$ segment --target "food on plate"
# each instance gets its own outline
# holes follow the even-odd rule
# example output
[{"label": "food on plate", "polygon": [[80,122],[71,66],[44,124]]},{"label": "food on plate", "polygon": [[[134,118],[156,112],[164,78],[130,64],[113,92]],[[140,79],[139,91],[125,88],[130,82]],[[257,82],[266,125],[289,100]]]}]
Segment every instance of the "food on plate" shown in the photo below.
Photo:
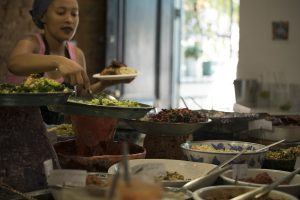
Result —
[{"label": "food on plate", "polygon": [[129,184],[125,183],[126,182],[120,181],[118,182],[117,191],[117,199],[124,200],[141,200],[139,199],[146,200],[159,200],[163,198],[163,190],[159,184],[150,182],[147,182],[137,178],[132,178]]},{"label": "food on plate", "polygon": [[91,101],[92,104],[97,105],[110,106],[127,107],[141,107],[139,103],[134,101],[128,100],[120,100],[120,101],[115,99],[101,98],[93,98]]},{"label": "food on plate", "polygon": [[39,77],[36,75],[32,75],[27,78],[24,81],[21,85],[6,84],[0,84],[0,93],[3,94],[27,93],[46,93],[65,92],[69,92],[69,89],[64,86],[64,85],[59,83],[54,80],[43,77]]},{"label": "food on plate", "polygon": [[149,121],[159,122],[178,123],[192,123],[207,122],[208,120],[207,116],[204,114],[197,112],[195,112],[186,108],[182,108],[184,109],[163,109],[157,114],[155,114],[149,115]]},{"label": "food on plate", "polygon": [[135,74],[138,72],[133,68],[128,66],[120,62],[116,61],[112,61],[110,65],[103,70],[100,74],[103,75],[122,75]]},{"label": "food on plate", "polygon": [[[202,151],[207,152],[217,152],[226,153],[224,152],[231,153],[235,153],[240,152],[239,148],[225,149],[226,148],[218,149],[217,149],[212,146],[203,144],[199,145],[201,144],[193,144],[192,146],[191,144],[191,149],[194,150]],[[247,150],[246,152],[251,152],[251,150]]]},{"label": "food on plate", "polygon": [[111,98],[107,95],[106,94],[102,94],[100,95],[96,95],[92,97],[94,98],[89,99],[85,99],[73,97],[68,99],[68,102],[84,104],[89,105],[94,105],[109,106],[122,107],[139,108],[143,106],[139,103],[135,101],[127,100],[119,100]]},{"label": "food on plate", "polygon": [[270,184],[274,182],[274,181],[270,175],[266,172],[261,173],[258,174],[254,177],[250,177],[242,179],[241,180],[241,181],[253,183],[262,184]]},{"label": "food on plate", "polygon": [[157,177],[155,179],[158,181],[172,181],[185,180],[184,176],[175,171],[174,172],[168,171],[166,171],[166,175]]},{"label": "food on plate", "polygon": [[298,147],[291,147],[287,149],[281,149],[273,151],[268,151],[266,155],[266,159],[273,160],[295,160],[298,155],[299,157],[300,153],[300,146],[296,146]]},{"label": "food on plate", "polygon": [[[229,200],[240,195],[245,193],[249,191],[246,189],[241,188],[237,188],[235,189],[229,189],[215,190],[208,192],[204,195],[203,196],[202,198],[206,200]],[[275,198],[265,197],[265,196],[260,198],[254,199],[257,200],[285,200],[282,198]]]},{"label": "food on plate", "polygon": [[62,125],[58,125],[54,127],[47,129],[48,132],[53,132],[57,135],[59,136],[66,137],[74,136],[75,134],[75,133],[72,127],[72,124],[60,124]]}]

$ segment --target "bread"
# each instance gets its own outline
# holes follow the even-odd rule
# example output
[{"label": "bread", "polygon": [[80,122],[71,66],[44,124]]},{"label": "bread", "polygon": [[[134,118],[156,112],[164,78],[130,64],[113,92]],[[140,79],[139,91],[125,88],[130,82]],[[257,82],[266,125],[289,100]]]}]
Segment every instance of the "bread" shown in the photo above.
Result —
[{"label": "bread", "polygon": [[113,62],[100,73],[102,75],[122,75],[131,74],[135,74],[138,72],[133,68],[129,67],[122,63],[117,61],[111,61]]}]

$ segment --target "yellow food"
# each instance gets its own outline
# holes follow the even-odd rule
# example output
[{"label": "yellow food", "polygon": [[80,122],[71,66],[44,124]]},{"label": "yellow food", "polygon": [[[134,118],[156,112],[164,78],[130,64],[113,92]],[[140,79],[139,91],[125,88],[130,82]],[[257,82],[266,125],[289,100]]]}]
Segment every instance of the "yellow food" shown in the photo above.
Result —
[{"label": "yellow food", "polygon": [[61,136],[74,136],[75,134],[74,132],[71,124],[62,124],[55,127],[51,128],[50,128],[46,131],[50,132],[54,132],[56,135]]},{"label": "yellow food", "polygon": [[137,72],[134,68],[126,66],[126,65],[120,62],[116,61],[111,61],[113,62],[100,73],[102,75],[121,75],[136,74]]}]

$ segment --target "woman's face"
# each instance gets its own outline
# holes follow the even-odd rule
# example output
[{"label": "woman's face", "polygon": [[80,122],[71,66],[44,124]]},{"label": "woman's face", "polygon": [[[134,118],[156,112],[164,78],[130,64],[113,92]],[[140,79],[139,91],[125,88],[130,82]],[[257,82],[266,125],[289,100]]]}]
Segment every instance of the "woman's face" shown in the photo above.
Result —
[{"label": "woman's face", "polygon": [[78,26],[79,20],[79,10],[77,0],[53,0],[53,1],[48,8],[42,19],[44,23],[44,30],[54,37],[57,40],[62,42],[68,40],[72,39],[76,32]]}]

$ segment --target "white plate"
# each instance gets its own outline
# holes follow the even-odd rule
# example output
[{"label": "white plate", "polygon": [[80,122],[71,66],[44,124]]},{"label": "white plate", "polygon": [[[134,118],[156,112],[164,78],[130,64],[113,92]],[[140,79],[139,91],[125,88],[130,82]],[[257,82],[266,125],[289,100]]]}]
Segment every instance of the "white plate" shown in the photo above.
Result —
[{"label": "white plate", "polygon": [[[269,174],[269,175],[273,180],[277,180],[283,177],[288,175],[290,172],[282,171],[278,170],[264,169],[248,169],[247,174],[247,178],[250,177],[255,177],[257,174],[265,172]],[[289,184],[283,185],[279,185],[276,189],[296,196],[300,195],[300,175],[296,175],[290,182]],[[221,176],[225,183],[231,185],[235,184],[235,180],[232,177],[232,170],[227,170],[229,171],[224,172]],[[250,182],[241,181],[237,181],[237,184],[243,186],[250,186],[259,187],[264,185],[265,184],[248,183]]]},{"label": "white plate", "polygon": [[[140,175],[148,177],[154,179],[157,177],[166,173],[166,171],[175,172],[175,171],[184,176],[185,180],[183,181],[162,181],[163,186],[168,187],[180,187],[189,181],[202,176],[206,174],[209,170],[213,169],[216,165],[206,163],[202,163],[187,161],[178,160],[158,159],[135,159],[129,161],[129,168],[133,174],[138,170],[142,168],[142,170],[135,175]],[[115,174],[118,164],[115,164],[109,168],[108,173],[111,174]],[[215,180],[208,181],[206,186],[213,184]]]},{"label": "white plate", "polygon": [[99,74],[94,74],[93,77],[94,78],[101,80],[123,80],[136,78],[135,77],[139,74],[135,73],[137,74],[132,74],[116,75],[102,75],[98,73]]}]

